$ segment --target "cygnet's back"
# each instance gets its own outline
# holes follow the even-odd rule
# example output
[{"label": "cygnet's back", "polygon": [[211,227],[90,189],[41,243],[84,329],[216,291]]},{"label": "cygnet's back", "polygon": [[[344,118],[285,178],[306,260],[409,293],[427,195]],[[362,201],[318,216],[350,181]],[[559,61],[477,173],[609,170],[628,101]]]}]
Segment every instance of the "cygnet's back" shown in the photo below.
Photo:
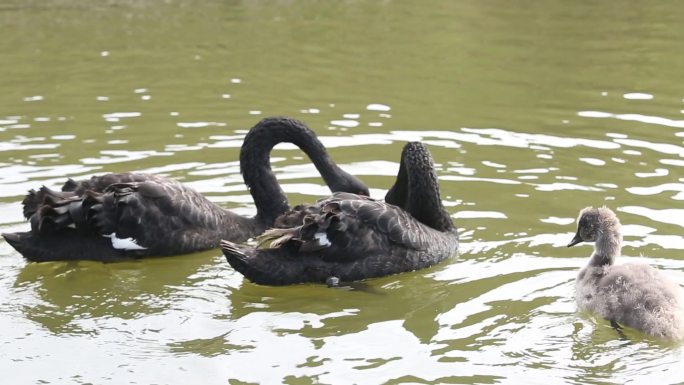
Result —
[{"label": "cygnet's back", "polygon": [[622,239],[619,220],[610,209],[588,207],[579,212],[577,233],[568,246],[572,246],[583,241],[595,242],[594,251],[587,266],[580,271],[576,284],[576,299],[580,309],[591,311],[612,322],[637,329],[651,336],[672,339],[684,339],[684,310],[680,287],[658,270],[645,264],[630,264],[614,265],[615,258],[620,254]]}]

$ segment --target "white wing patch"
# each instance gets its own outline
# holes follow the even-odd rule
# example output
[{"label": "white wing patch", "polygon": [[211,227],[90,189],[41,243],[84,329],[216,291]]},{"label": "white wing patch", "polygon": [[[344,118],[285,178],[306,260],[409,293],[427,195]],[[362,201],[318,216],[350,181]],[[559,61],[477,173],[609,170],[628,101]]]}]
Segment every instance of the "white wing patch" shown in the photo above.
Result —
[{"label": "white wing patch", "polygon": [[112,245],[115,249],[132,250],[144,250],[148,248],[138,245],[136,240],[132,238],[128,238],[122,239],[116,237],[115,233],[102,235],[111,239]]},{"label": "white wing patch", "polygon": [[331,245],[331,243],[327,237],[327,236],[326,232],[318,232],[314,234],[314,238],[318,241],[317,242],[320,246],[327,247]]}]

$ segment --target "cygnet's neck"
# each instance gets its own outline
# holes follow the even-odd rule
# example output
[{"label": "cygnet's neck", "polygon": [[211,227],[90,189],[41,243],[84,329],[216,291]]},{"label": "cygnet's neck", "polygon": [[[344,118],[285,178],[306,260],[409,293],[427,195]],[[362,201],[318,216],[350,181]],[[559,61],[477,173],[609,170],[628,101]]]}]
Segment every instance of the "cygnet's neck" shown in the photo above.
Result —
[{"label": "cygnet's neck", "polygon": [[602,222],[597,239],[594,246],[594,251],[590,260],[589,265],[594,266],[612,265],[621,252],[621,246],[622,238],[619,221],[606,220]]}]

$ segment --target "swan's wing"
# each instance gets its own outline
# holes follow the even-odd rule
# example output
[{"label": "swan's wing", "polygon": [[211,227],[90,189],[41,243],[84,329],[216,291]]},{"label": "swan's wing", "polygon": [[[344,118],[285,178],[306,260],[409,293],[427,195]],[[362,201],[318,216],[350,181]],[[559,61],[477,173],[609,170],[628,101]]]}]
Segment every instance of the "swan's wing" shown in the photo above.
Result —
[{"label": "swan's wing", "polygon": [[110,237],[114,248],[125,250],[148,250],[140,253],[159,254],[181,253],[194,250],[205,249],[217,245],[222,223],[221,210],[197,192],[174,181],[159,178],[141,182],[119,183],[108,185],[102,192],[87,190],[80,197],[71,193],[56,192],[43,187],[40,192],[43,197],[43,202],[31,219],[33,233],[53,233],[68,227],[74,227],[85,236],[101,236]]},{"label": "swan's wing", "polygon": [[385,255],[398,248],[406,250],[425,251],[430,247],[431,235],[435,231],[423,225],[403,210],[395,206],[365,197],[360,197],[352,194],[338,193],[318,203],[318,212],[313,215],[307,215],[304,219],[304,224],[295,228],[274,230],[266,234],[265,244],[271,241],[270,248],[294,248],[301,253],[316,253],[323,260],[330,262],[347,262],[375,255]]},{"label": "swan's wing", "polygon": [[255,283],[274,285],[281,285],[305,282],[325,282],[330,276],[345,280],[354,280],[388,275],[417,269],[432,265],[454,254],[457,250],[458,238],[455,232],[439,232],[422,224],[401,209],[395,206],[367,198],[345,197],[335,195],[319,202],[317,213],[304,217],[304,223],[297,227],[271,229],[259,237],[260,248],[238,246],[228,242],[222,244],[223,252],[231,266]]},{"label": "swan's wing", "polygon": [[44,186],[38,190],[30,189],[22,202],[24,217],[28,220],[36,214],[43,203],[47,199],[65,200],[76,195],[72,192],[60,192],[49,189]]},{"label": "swan's wing", "polygon": [[[394,243],[410,249],[419,250],[426,250],[429,246],[429,238],[428,234],[435,231],[426,227],[401,208],[387,203],[367,199],[361,200],[340,200],[339,205],[340,213],[343,214],[340,219],[348,227],[353,221],[359,221],[371,231],[377,232],[385,235]],[[344,235],[353,239],[354,234],[350,232]]]},{"label": "swan's wing", "polygon": [[149,181],[154,182],[164,183],[170,180],[163,177],[150,174],[138,173],[111,173],[107,174],[94,176],[87,180],[77,181],[70,178],[67,181],[62,187],[62,192],[72,192],[77,195],[81,195],[87,191],[104,192],[105,189],[111,185],[126,183],[143,182]]},{"label": "swan's wing", "polygon": [[70,178],[65,183],[59,192],[44,187],[38,190],[30,189],[22,202],[23,208],[23,214],[26,219],[30,219],[36,212],[46,198],[51,199],[65,199],[76,196],[79,197],[84,195],[88,191],[102,193],[109,186],[115,184],[151,181],[164,182],[165,178],[149,174],[129,173],[112,173],[102,175],[94,176],[87,180],[76,181]]},{"label": "swan's wing", "polygon": [[276,220],[273,226],[275,228],[284,229],[296,227],[301,225],[306,217],[315,216],[320,212],[321,206],[326,204],[327,202],[343,200],[366,200],[373,201],[373,199],[367,196],[344,192],[336,192],[331,196],[319,199],[315,204],[299,204],[279,216]]}]

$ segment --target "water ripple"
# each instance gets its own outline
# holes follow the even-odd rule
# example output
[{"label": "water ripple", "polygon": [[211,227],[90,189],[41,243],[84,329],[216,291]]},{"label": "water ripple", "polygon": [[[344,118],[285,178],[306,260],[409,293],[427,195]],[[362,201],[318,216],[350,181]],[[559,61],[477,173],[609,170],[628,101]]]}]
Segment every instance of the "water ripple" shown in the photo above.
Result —
[{"label": "water ripple", "polygon": [[597,118],[612,118],[627,121],[634,121],[643,123],[659,125],[680,128],[684,128],[684,120],[677,120],[656,116],[637,114],[616,114],[608,112],[594,111],[581,111],[577,113],[580,117]]}]

